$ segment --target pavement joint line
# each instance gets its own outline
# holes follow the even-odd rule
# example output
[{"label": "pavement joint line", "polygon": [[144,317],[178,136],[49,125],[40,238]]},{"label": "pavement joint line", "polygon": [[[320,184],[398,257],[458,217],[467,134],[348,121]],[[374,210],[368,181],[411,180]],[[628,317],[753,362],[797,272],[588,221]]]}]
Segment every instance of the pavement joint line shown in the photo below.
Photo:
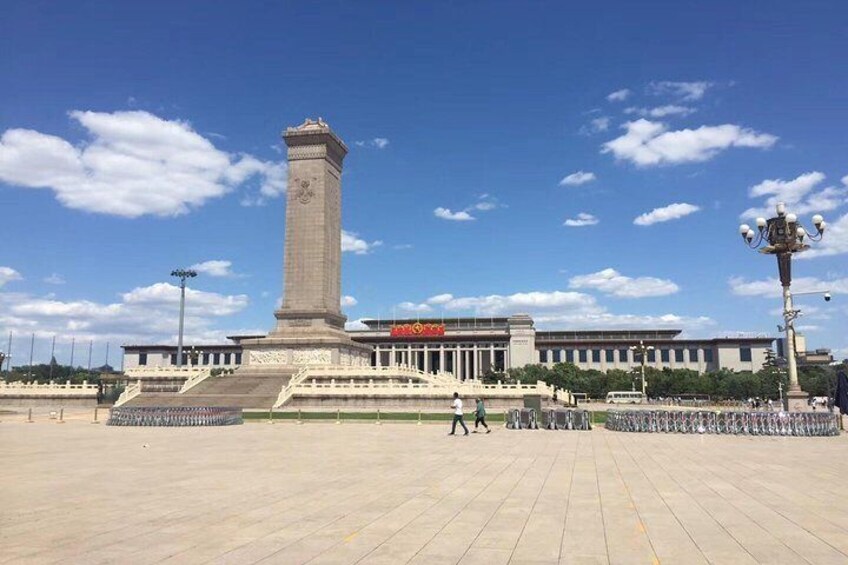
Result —
[{"label": "pavement joint line", "polygon": [[[469,476],[467,479],[449,491],[444,495],[428,506],[409,520],[400,528],[393,535],[400,531],[406,526],[442,500],[472,480],[473,476]],[[397,507],[387,511],[375,518],[370,522],[362,527],[360,531],[365,529],[394,511],[401,506],[418,498],[425,494],[429,489],[425,489],[425,491],[417,494],[402,504]],[[310,562],[327,552],[341,545],[341,542],[338,542],[313,557]],[[462,475],[464,471],[458,470],[441,479],[442,482],[446,481],[453,477]],[[369,554],[377,549],[378,545],[367,554]],[[494,461],[487,466],[494,466]],[[362,556],[357,562],[366,557]],[[481,455],[478,460],[484,458]],[[439,468],[444,464],[438,464]],[[347,542],[347,538],[343,541]]]},{"label": "pavement joint line", "polygon": [[[278,553],[299,542],[309,537],[323,529],[346,517],[349,514],[344,514],[329,522],[325,523],[301,537],[292,541],[271,554],[256,561],[258,563],[271,558]],[[274,534],[270,533],[255,540],[250,541],[217,557],[223,557],[230,553],[250,544]],[[408,478],[403,470],[396,471],[399,479],[403,479]],[[428,468],[427,470],[419,471],[422,475],[426,476],[432,468]],[[360,495],[353,494],[343,500],[348,501],[352,498],[355,498]],[[369,499],[369,502],[374,499],[383,497],[381,493]],[[299,521],[308,518],[311,514],[296,520]],[[442,463],[431,466],[438,467]],[[339,479],[344,482],[344,479]],[[214,561],[216,558],[209,561]]]},{"label": "pavement joint line", "polygon": [[[513,484],[509,491],[495,510],[490,514],[488,519],[484,523],[482,527],[478,531],[474,538],[466,548],[459,560],[460,562],[464,558],[468,551],[474,544],[478,540],[480,535],[509,498],[525,476],[533,467],[539,456],[533,458],[529,465],[524,470],[519,478],[513,482]],[[485,487],[472,501],[485,492]]]},{"label": "pavement joint line", "polygon": [[[442,531],[473,502],[479,498],[489,487],[493,483],[501,477],[497,476],[493,476],[481,489],[449,518],[428,540],[425,544],[420,547],[412,557],[410,561],[419,555]],[[522,474],[522,478],[526,474],[527,470],[526,468]],[[520,458],[516,457],[513,461],[520,461]]]},{"label": "pavement joint line", "polygon": [[[646,456],[657,465],[655,467],[661,469],[666,476],[671,479],[680,490],[684,492],[738,545],[756,562],[756,558],[735,534],[726,527],[723,522],[716,517],[715,514],[701,504],[696,496],[682,483],[678,479],[675,473],[668,471],[662,463],[656,459],[656,457],[646,452]],[[691,465],[693,472],[697,474],[703,470],[703,466],[697,464],[683,451],[676,451],[675,458],[678,462],[682,459],[688,461]],[[745,515],[742,509],[713,489],[702,480],[698,479],[699,483],[704,485],[715,493],[722,499],[729,503]],[[693,540],[700,551],[706,556],[708,555],[692,534],[689,528],[684,525],[684,528]],[[763,530],[768,535],[772,535],[767,530]],[[771,536],[775,540],[780,541],[777,537]],[[794,553],[798,554],[794,549],[789,548]],[[808,560],[802,556],[799,556],[805,561]],[[757,525],[755,521],[753,523]]]},{"label": "pavement joint line", "polygon": [[658,561],[658,555],[654,544],[649,533],[646,528],[642,516],[634,499],[631,490],[629,486],[622,476],[621,469],[615,456],[609,448],[610,435],[603,435],[604,443],[610,453],[610,457],[615,467],[617,475],[626,492],[638,521],[638,526],[646,538],[651,549],[653,559]]},{"label": "pavement joint line", "polygon": [[[531,507],[522,525],[521,531],[517,539],[510,552],[510,556],[509,560],[512,561],[516,550],[524,534],[528,523],[538,502],[545,485],[549,479],[561,453],[559,450],[556,456],[552,458],[550,466],[545,474],[545,478],[542,482]],[[551,441],[549,440],[546,445],[550,445]]]},{"label": "pavement joint line", "polygon": [[570,507],[571,497],[573,490],[575,471],[576,469],[578,449],[581,436],[577,436],[574,446],[573,457],[571,467],[571,472],[567,495],[562,529],[559,546],[558,559],[560,562],[562,559],[562,549],[568,524],[568,515]]},{"label": "pavement joint line", "polygon": [[[650,477],[645,470],[640,464],[637,458],[633,456],[626,441],[620,441],[619,443],[630,458],[638,471],[645,479],[651,487],[653,491],[675,521],[686,535],[703,558],[705,562],[709,562],[709,560],[689,530],[682,522],[679,517],[670,506],[664,495],[658,490],[655,482]],[[654,552],[656,557],[656,549]]]},{"label": "pavement joint line", "polygon": [[[842,555],[848,557],[846,553],[816,533],[794,519],[787,516],[780,507],[772,504],[764,503],[767,508],[780,515],[797,527],[804,530],[817,539]],[[774,496],[768,497],[759,497],[763,500],[767,500],[770,498],[774,498],[778,500],[785,500],[787,493],[778,493],[766,487],[764,487],[756,480],[743,475],[740,480],[745,482],[752,483],[759,488],[767,491]],[[826,518],[821,519],[844,531],[844,529],[840,524],[832,522]],[[733,473],[724,463],[718,463],[717,466],[723,469],[728,473]],[[812,514],[819,518],[815,513]]]},{"label": "pavement joint line", "polygon": [[[365,555],[355,562],[358,563],[367,558],[376,551],[388,543],[408,526],[424,514],[428,510],[436,506],[450,495],[470,482],[475,478],[475,475],[468,475],[468,478],[463,482],[446,493],[426,509],[421,511],[405,523],[403,527],[399,529]],[[494,460],[487,464],[486,469],[490,466],[494,466],[495,462]],[[462,473],[462,471],[458,471],[458,475]],[[509,467],[509,462],[508,464],[503,467]],[[483,459],[482,455],[479,459]]]},{"label": "pavement joint line", "polygon": [[589,440],[591,448],[593,465],[595,472],[595,483],[597,491],[600,511],[601,522],[603,526],[602,530],[604,535],[604,542],[607,553],[607,562],[612,563],[610,556],[609,537],[608,539],[606,528],[606,519],[603,510],[603,498],[601,492],[599,475],[598,473],[597,458],[595,450],[595,446],[594,437],[590,437]]}]

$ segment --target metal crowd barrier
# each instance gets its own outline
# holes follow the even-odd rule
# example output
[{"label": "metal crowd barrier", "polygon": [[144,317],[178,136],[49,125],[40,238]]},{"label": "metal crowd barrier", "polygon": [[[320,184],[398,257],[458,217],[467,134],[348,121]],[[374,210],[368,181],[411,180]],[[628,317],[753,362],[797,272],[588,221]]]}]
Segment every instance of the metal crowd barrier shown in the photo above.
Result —
[{"label": "metal crowd barrier", "polygon": [[607,414],[605,428],[615,431],[652,433],[725,434],[775,436],[839,436],[838,414],[815,412],[767,412],[640,410],[609,410]]},{"label": "metal crowd barrier", "polygon": [[531,408],[514,408],[509,411],[507,419],[507,428],[512,429],[539,429],[535,409]]},{"label": "metal crowd barrier", "polygon": [[105,424],[115,426],[215,426],[238,425],[243,423],[242,410],[238,408],[222,407],[115,407],[110,410],[110,416]]},{"label": "metal crowd barrier", "polygon": [[590,414],[587,410],[575,409],[558,408],[543,410],[542,415],[542,424],[545,429],[558,430],[591,430]]}]

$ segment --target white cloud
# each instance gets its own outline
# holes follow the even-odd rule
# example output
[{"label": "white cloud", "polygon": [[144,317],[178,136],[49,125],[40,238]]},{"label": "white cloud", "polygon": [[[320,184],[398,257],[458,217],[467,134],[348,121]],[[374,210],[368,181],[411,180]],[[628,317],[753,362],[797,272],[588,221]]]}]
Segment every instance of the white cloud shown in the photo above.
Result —
[{"label": "white cloud", "polygon": [[451,221],[468,221],[475,220],[475,218],[465,211],[454,212],[447,208],[441,207],[437,207],[434,211],[434,215],[438,218]]},{"label": "white cloud", "polygon": [[68,115],[85,129],[90,139],[75,145],[59,137],[25,129],[8,129],[0,138],[0,180],[21,187],[52,189],[61,203],[68,208],[133,218],[145,215],[174,216],[187,213],[210,199],[219,198],[253,178],[260,179],[259,198],[274,198],[285,190],[285,164],[259,160],[249,155],[234,155],[216,149],[210,141],[196,132],[186,122],[166,120],[144,111],[122,111],[111,113],[73,111]]},{"label": "white cloud", "polygon": [[[782,297],[782,287],[778,278],[772,278],[757,280],[749,280],[743,277],[731,277],[728,281],[733,294],[741,296],[756,296],[773,298]],[[819,279],[814,277],[798,277],[792,279],[792,293],[813,292],[828,290],[833,294],[848,294],[848,278]]]},{"label": "white cloud", "polygon": [[606,97],[608,101],[613,102],[618,102],[623,101],[627,99],[632,92],[627,88],[615,91],[611,93]]},{"label": "white cloud", "polygon": [[646,327],[696,330],[715,324],[709,317],[690,317],[668,314],[649,316],[610,313],[589,294],[570,291],[533,291],[504,295],[493,295],[458,297],[448,294],[438,295],[426,301],[431,304],[439,303],[444,310],[457,312],[464,311],[479,317],[500,316],[524,312],[532,315],[538,327],[555,327],[559,329],[624,328]]},{"label": "white cloud", "polygon": [[374,147],[378,149],[384,149],[389,145],[390,141],[389,139],[381,137],[376,137],[370,140],[366,140],[354,141],[355,145],[359,147],[363,147],[367,146]]},{"label": "white cloud", "polygon": [[351,307],[357,305],[358,303],[357,299],[352,296],[346,295],[341,298],[340,303],[341,308]]},{"label": "white cloud", "polygon": [[0,266],[0,289],[9,282],[13,281],[22,280],[23,277],[16,270],[9,267],[4,266]]},{"label": "white cloud", "polygon": [[[799,175],[794,180],[769,179],[749,188],[749,197],[754,198],[768,196],[763,206],[749,208],[739,215],[743,218],[772,217],[775,213],[775,207],[778,202],[784,202],[789,210],[797,214],[818,213],[832,210],[848,202],[848,186],[839,187],[829,186],[815,192],[826,177],[822,172],[813,171]],[[845,178],[843,184],[848,185]]]},{"label": "white cloud", "polygon": [[669,132],[663,123],[640,119],[624,124],[625,134],[602,145],[602,153],[612,153],[617,159],[630,161],[638,166],[652,166],[666,164],[676,164],[709,160],[720,152],[731,147],[769,148],[779,139],[775,136],[761,133],[732,124],[727,124],[716,126],[702,126],[696,129],[686,129]]},{"label": "white cloud", "polygon": [[622,275],[614,269],[608,268],[598,272],[585,275],[576,276],[569,279],[569,287],[575,289],[595,289],[607,294],[625,298],[635,298],[671,295],[679,291],[678,285],[669,280],[652,277],[641,277],[633,278]]},{"label": "white cloud", "polygon": [[641,226],[649,226],[656,223],[665,222],[678,219],[696,212],[700,210],[698,206],[686,203],[674,203],[667,206],[655,209],[650,212],[644,213],[634,219],[634,224]]},{"label": "white cloud", "polygon": [[570,227],[582,227],[595,225],[599,223],[599,219],[591,214],[580,212],[577,216],[577,218],[571,219],[572,218],[566,219],[563,225]]},{"label": "white cloud", "polygon": [[693,101],[701,99],[708,89],[712,87],[715,83],[704,81],[683,82],[669,81],[659,81],[650,83],[648,90],[649,93],[657,95],[668,95],[680,98],[683,101]]},{"label": "white cloud", "polygon": [[[180,290],[178,286],[163,282],[144,287],[139,287],[120,295],[120,302],[102,303],[86,300],[61,300],[54,297],[37,297],[20,293],[0,293],[0,327],[4,332],[33,333],[39,338],[57,335],[59,341],[69,341],[73,335],[79,340],[149,343],[176,341],[179,315]],[[186,288],[185,341],[205,339],[223,340],[227,332],[213,327],[217,320],[243,311],[248,306],[248,297],[244,295],[226,295]]]},{"label": "white cloud", "polygon": [[349,232],[342,229],[341,236],[341,242],[342,252],[352,252],[357,255],[364,255],[374,251],[375,249],[384,243],[380,240],[376,240],[370,243],[358,237],[357,232]]},{"label": "white cloud", "polygon": [[452,221],[472,221],[477,219],[470,213],[475,212],[485,212],[506,207],[506,205],[500,204],[497,198],[487,193],[478,196],[478,200],[474,203],[459,211],[454,211],[445,207],[439,207],[434,210],[434,215],[441,219]]},{"label": "white cloud", "polygon": [[611,122],[611,118],[607,116],[601,116],[590,120],[590,124],[581,126],[579,133],[583,135],[591,135],[597,133],[603,132],[608,130]]},{"label": "white cloud", "polygon": [[366,330],[368,329],[368,326],[363,322],[364,318],[361,318],[356,320],[345,322],[345,330],[349,331]]},{"label": "white cloud", "polygon": [[647,117],[656,118],[661,118],[671,116],[686,116],[696,112],[696,109],[688,106],[672,105],[666,105],[652,108],[643,108],[631,107],[624,110],[624,114],[636,114]]},{"label": "white cloud", "polygon": [[568,175],[562,179],[559,183],[560,186],[577,186],[594,181],[597,178],[595,174],[591,172],[585,172],[581,170]]},{"label": "white cloud", "polygon": [[238,275],[232,271],[232,262],[227,260],[209,260],[204,262],[195,264],[188,268],[199,273],[213,277],[236,277]]},{"label": "white cloud", "polygon": [[66,283],[65,279],[60,275],[56,273],[53,273],[49,276],[44,278],[43,281],[48,284],[58,285],[62,285]]},{"label": "white cloud", "polygon": [[428,312],[432,311],[432,307],[428,304],[424,303],[417,304],[412,302],[406,301],[406,302],[399,303],[397,307],[402,310],[412,312]]}]

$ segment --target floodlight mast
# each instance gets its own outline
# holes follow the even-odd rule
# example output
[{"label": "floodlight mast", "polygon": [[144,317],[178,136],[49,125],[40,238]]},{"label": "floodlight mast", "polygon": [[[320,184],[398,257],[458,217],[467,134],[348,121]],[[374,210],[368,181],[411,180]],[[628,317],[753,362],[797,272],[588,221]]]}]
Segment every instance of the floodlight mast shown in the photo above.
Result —
[{"label": "floodlight mast", "polygon": [[642,394],[643,398],[646,394],[646,360],[647,352],[655,350],[654,346],[646,346],[641,339],[638,346],[630,346],[630,350],[634,352],[635,355],[639,355],[641,359],[640,365]]},{"label": "floodlight mast", "polygon": [[180,280],[180,289],[181,293],[180,302],[179,328],[178,337],[177,366],[182,367],[182,361],[184,325],[185,296],[186,282],[186,278],[193,278],[197,276],[197,272],[190,269],[176,269],[171,272],[171,276],[178,277]]},{"label": "floodlight mast", "polygon": [[756,232],[746,224],[739,225],[739,233],[749,248],[758,249],[761,253],[776,255],[778,264],[780,280],[783,291],[783,310],[785,338],[785,353],[790,383],[786,394],[792,411],[801,411],[806,407],[805,396],[799,385],[796,359],[794,321],[800,311],[793,309],[791,290],[791,265],[792,255],[807,250],[810,246],[804,242],[805,238],[812,242],[821,241],[827,225],[822,216],[817,214],[812,217],[815,232],[808,230],[798,222],[797,216],[793,213],[787,213],[785,202],[779,202],[776,206],[776,217],[767,220],[761,217],[756,218]]}]

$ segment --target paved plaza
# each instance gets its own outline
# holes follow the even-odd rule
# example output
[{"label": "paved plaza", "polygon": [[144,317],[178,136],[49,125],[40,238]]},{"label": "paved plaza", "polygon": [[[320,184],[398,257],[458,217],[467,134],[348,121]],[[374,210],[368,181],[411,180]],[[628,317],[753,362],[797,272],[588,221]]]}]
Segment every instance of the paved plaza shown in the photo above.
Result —
[{"label": "paved plaza", "polygon": [[0,416],[0,453],[4,467],[0,488],[0,560],[4,563],[485,563],[848,563],[848,480],[848,438],[767,438],[621,434],[598,429],[590,432],[509,431],[497,426],[493,434],[447,437],[445,425],[251,423],[227,428],[117,428],[89,424],[90,413],[77,411],[61,426],[42,413],[29,425],[20,414]]}]

